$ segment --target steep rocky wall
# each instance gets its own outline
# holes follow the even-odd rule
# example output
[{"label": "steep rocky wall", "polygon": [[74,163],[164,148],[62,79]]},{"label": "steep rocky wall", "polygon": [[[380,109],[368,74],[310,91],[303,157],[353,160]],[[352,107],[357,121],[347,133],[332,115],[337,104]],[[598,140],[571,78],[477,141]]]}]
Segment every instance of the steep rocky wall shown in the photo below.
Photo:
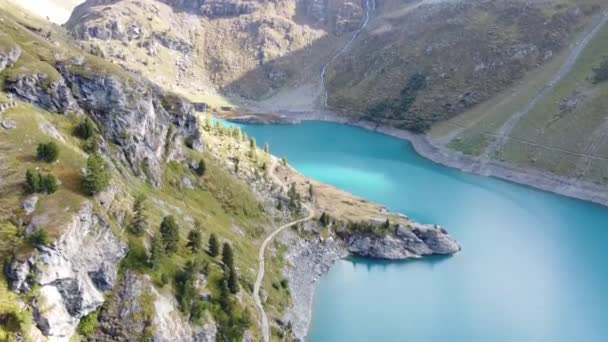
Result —
[{"label": "steep rocky wall", "polygon": [[[24,260],[17,259],[8,265],[6,271],[13,290],[20,293],[32,291],[33,287],[37,288],[37,298],[32,304],[37,327],[52,341],[68,341],[73,334],[80,319],[97,309],[104,301],[104,293],[112,289],[115,283],[120,262],[127,252],[127,245],[115,235],[108,223],[94,212],[92,204],[88,203],[82,207],[78,214],[74,216],[59,239],[48,247],[38,246],[39,252]],[[30,234],[38,228],[32,226],[28,228]]]},{"label": "steep rocky wall", "polygon": [[104,305],[99,314],[99,329],[91,340],[109,340],[132,341],[151,340],[157,342],[184,341],[201,342],[210,342],[216,340],[217,329],[214,322],[210,320],[201,326],[194,326],[182,317],[179,311],[179,307],[172,293],[163,293],[156,290],[149,276],[139,274],[134,271],[127,271],[111,298]]},{"label": "steep rocky wall", "polygon": [[193,142],[192,147],[200,151],[204,148],[192,105],[180,97],[164,93],[161,89],[142,80],[127,79],[111,74],[96,73],[86,69],[88,65],[70,64],[62,64],[58,68],[72,91],[80,107],[98,123],[102,125],[104,137],[121,148],[126,162],[136,174],[144,173],[154,185],[161,186],[163,164],[171,160],[182,160],[186,157],[184,139],[191,138]]}]

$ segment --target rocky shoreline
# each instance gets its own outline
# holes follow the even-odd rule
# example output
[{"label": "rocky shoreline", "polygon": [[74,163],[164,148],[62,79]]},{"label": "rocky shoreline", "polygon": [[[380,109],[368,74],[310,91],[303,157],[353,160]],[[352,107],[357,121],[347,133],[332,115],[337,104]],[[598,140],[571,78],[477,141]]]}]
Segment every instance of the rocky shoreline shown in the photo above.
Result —
[{"label": "rocky shoreline", "polygon": [[586,181],[560,176],[544,171],[520,167],[495,160],[484,161],[447,148],[433,141],[429,136],[418,134],[395,128],[384,126],[365,120],[357,120],[341,117],[331,112],[317,111],[319,112],[293,112],[283,115],[287,119],[281,122],[276,121],[266,122],[257,118],[251,119],[258,115],[241,116],[239,123],[264,124],[296,124],[305,121],[323,121],[344,124],[362,128],[394,137],[410,142],[418,154],[436,163],[462,171],[488,177],[492,177],[531,187],[540,190],[554,193],[571,198],[587,201],[608,207],[608,186],[603,186]]},{"label": "rocky shoreline", "polygon": [[375,259],[397,260],[416,259],[432,255],[452,255],[460,251],[461,247],[455,240],[451,238],[446,230],[436,225],[424,225],[411,222],[408,226],[397,225],[380,235],[369,233],[356,232],[340,229],[333,235],[326,238],[319,236],[309,239],[304,239],[293,233],[284,237],[290,247],[286,259],[289,265],[284,272],[289,282],[292,295],[292,303],[283,318],[282,322],[290,322],[293,337],[303,341],[307,334],[311,320],[315,287],[318,280],[331,269],[338,260],[353,256]]}]

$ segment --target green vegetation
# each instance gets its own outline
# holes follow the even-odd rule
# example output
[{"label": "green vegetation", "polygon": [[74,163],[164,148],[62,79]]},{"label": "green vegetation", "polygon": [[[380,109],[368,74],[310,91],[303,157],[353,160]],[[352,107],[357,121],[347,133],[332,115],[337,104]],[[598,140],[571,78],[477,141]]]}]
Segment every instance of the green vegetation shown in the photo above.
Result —
[{"label": "green vegetation", "polygon": [[216,235],[212,233],[209,238],[208,247],[209,256],[216,257],[219,255],[220,251],[220,247],[219,242]]},{"label": "green vegetation", "polygon": [[[161,238],[157,236],[152,238],[151,265],[153,270],[158,270],[162,264],[163,261],[166,255],[165,251],[165,247]],[[145,257],[145,250],[144,255]]]},{"label": "green vegetation", "polygon": [[86,193],[90,195],[94,195],[106,189],[110,182],[111,178],[111,174],[109,166],[105,161],[101,155],[97,154],[93,154],[88,158],[87,163],[86,171],[83,183],[83,186]]},{"label": "green vegetation", "polygon": [[56,161],[59,155],[59,149],[56,143],[52,142],[47,143],[42,143],[38,145],[37,150],[37,159],[48,163],[52,163]]},{"label": "green vegetation", "polygon": [[403,128],[409,129],[418,132],[423,132],[429,129],[432,122],[428,116],[417,113],[409,112],[415,102],[418,92],[427,87],[427,76],[419,72],[415,72],[408,80],[405,86],[401,91],[398,99],[384,101],[376,104],[368,108],[371,120],[384,119],[399,120],[399,125]]},{"label": "green vegetation", "polygon": [[76,126],[74,131],[77,136],[84,140],[86,140],[92,137],[96,134],[97,134],[97,127],[96,125],[91,118],[87,117],[84,117],[81,122]]},{"label": "green vegetation", "polygon": [[136,236],[142,236],[147,229],[148,226],[145,211],[146,210],[145,206],[146,196],[141,194],[136,196],[134,201],[133,208],[133,217],[130,224],[128,228],[130,233]]},{"label": "green vegetation", "polygon": [[222,261],[224,265],[224,278],[231,293],[234,294],[238,293],[239,289],[238,282],[238,277],[235,269],[234,262],[234,258],[232,248],[229,243],[224,243],[222,253]]},{"label": "green vegetation", "polygon": [[162,241],[164,248],[164,250],[167,255],[171,255],[178,251],[179,237],[179,228],[173,216],[168,216],[163,219],[160,228],[160,232],[162,237]]},{"label": "green vegetation", "polygon": [[[367,234],[377,236],[384,236],[390,233],[391,231],[390,227],[390,222],[387,221],[382,224],[376,224],[364,221],[358,222],[348,222],[346,225],[346,230],[353,233],[362,234]],[[387,222],[389,225],[386,226]]]},{"label": "green vegetation", "polygon": [[88,117],[84,117],[80,122],[74,129],[74,134],[80,138],[84,141],[82,145],[83,150],[88,153],[97,153],[100,147],[100,140],[99,131],[96,125],[92,119]]},{"label": "green vegetation", "polygon": [[325,227],[329,226],[331,220],[329,215],[325,212],[323,212],[319,219],[319,221],[323,227]]},{"label": "green vegetation", "polygon": [[17,295],[13,292],[9,290],[4,278],[0,278],[0,341],[18,341],[20,336],[23,336],[23,333],[27,332],[32,323],[31,313],[27,310],[21,309]]},{"label": "green vegetation", "polygon": [[48,246],[50,242],[50,240],[47,232],[45,228],[40,228],[29,236],[28,239],[29,242],[36,246]]},{"label": "green vegetation", "polygon": [[26,172],[26,179],[25,188],[27,193],[41,193],[52,194],[56,192],[58,188],[57,181],[55,177],[51,174],[43,175],[38,172],[34,170],[28,169]]},{"label": "green vegetation", "polygon": [[205,174],[207,167],[206,169],[206,165],[204,159],[201,158],[198,163],[195,169],[196,174],[200,176],[202,176]]},{"label": "green vegetation", "polygon": [[604,60],[601,62],[599,66],[593,69],[594,73],[593,79],[595,83],[600,83],[608,80],[608,57],[604,57]]},{"label": "green vegetation", "polygon": [[195,227],[189,232],[188,237],[188,241],[186,246],[190,249],[192,253],[198,253],[202,248],[202,235],[199,227]]},{"label": "green vegetation", "polygon": [[94,312],[82,318],[78,325],[77,329],[79,334],[86,337],[90,336],[96,331],[98,324],[98,312]]}]

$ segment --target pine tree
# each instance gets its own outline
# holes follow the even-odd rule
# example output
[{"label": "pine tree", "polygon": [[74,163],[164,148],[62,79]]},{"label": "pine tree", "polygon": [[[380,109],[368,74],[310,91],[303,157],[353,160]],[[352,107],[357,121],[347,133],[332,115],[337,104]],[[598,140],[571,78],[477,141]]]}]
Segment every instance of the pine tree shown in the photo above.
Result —
[{"label": "pine tree", "polygon": [[202,176],[205,174],[206,170],[206,164],[204,160],[204,159],[201,158],[198,163],[196,167],[195,171],[197,175]]},{"label": "pine tree", "polygon": [[390,222],[388,218],[387,218],[384,224],[383,223],[383,228],[388,229],[390,228]]},{"label": "pine tree", "polygon": [[238,293],[239,289],[238,278],[234,265],[232,267],[223,269],[225,273],[224,275],[227,280],[228,286],[231,293],[234,294]]},{"label": "pine tree", "polygon": [[230,297],[230,293],[228,285],[226,280],[224,278],[221,282],[220,287],[220,294],[219,303],[224,312],[230,315],[232,311],[232,307]]},{"label": "pine tree", "polygon": [[227,267],[231,270],[234,266],[234,259],[233,252],[232,248],[230,244],[226,242],[223,246],[222,255],[222,261],[225,267]]},{"label": "pine tree", "polygon": [[329,223],[329,219],[328,215],[324,212],[323,212],[319,220],[321,224],[325,227],[327,227]]},{"label": "pine tree", "polygon": [[165,252],[170,255],[176,252],[178,247],[179,239],[179,229],[173,217],[174,216],[168,216],[163,219],[160,229],[160,232],[162,236],[162,241],[165,248]]},{"label": "pine tree", "polygon": [[87,166],[85,176],[83,184],[85,192],[90,195],[93,195],[106,189],[109,184],[111,179],[111,175],[109,167],[103,158],[98,154],[93,154],[88,158],[87,162]]},{"label": "pine tree", "polygon": [[52,163],[56,161],[59,155],[59,150],[58,145],[53,142],[43,143],[38,145],[37,150],[37,160],[44,161],[48,163]]},{"label": "pine tree", "polygon": [[267,154],[270,154],[270,148],[269,143],[266,143],[264,148],[264,152]]},{"label": "pine tree", "polygon": [[314,195],[314,190],[312,182],[309,186],[308,192],[309,194],[309,198],[312,199]]},{"label": "pine tree", "polygon": [[200,251],[201,250],[202,242],[202,236],[200,230],[196,228],[194,228],[189,232],[188,236],[188,240],[187,247],[193,252],[191,253],[196,253]]},{"label": "pine tree", "polygon": [[36,171],[29,169],[26,172],[26,183],[25,187],[27,193],[36,193],[40,191],[41,187],[41,179],[40,174]]},{"label": "pine tree", "polygon": [[50,175],[40,176],[40,191],[44,192],[48,194],[51,194],[57,191],[58,187],[56,178],[54,176],[49,174]]},{"label": "pine tree", "polygon": [[76,128],[76,134],[81,138],[85,140],[86,140],[92,137],[96,134],[97,130],[97,128],[93,120],[88,117],[86,117]]},{"label": "pine tree", "polygon": [[209,238],[209,254],[213,257],[217,257],[219,254],[220,249],[219,251],[220,245],[219,247],[219,242],[216,235],[213,233],[212,233]]},{"label": "pine tree", "polygon": [[136,236],[142,236],[147,228],[147,218],[145,214],[145,202],[146,198],[145,195],[138,195],[135,199],[133,206],[133,210],[134,214],[133,218],[129,227],[129,231]]},{"label": "pine tree", "polygon": [[165,248],[163,244],[162,239],[156,236],[152,239],[152,240],[151,263],[154,270],[157,270],[160,266],[165,256]]}]

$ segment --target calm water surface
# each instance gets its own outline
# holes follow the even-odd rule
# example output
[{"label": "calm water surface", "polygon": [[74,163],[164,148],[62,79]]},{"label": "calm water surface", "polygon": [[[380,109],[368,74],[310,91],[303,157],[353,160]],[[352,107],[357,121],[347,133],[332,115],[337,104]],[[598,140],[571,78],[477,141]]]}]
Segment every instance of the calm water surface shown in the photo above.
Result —
[{"label": "calm water surface", "polygon": [[243,126],[248,134],[256,137],[259,145],[269,141],[273,154],[288,157],[290,163],[307,176],[333,185],[406,214],[420,222],[442,224],[461,244],[464,251],[453,257],[394,263],[356,259],[339,262],[318,284],[314,304],[313,319],[307,340],[311,342],[338,341],[608,341],[608,209],[498,180],[466,174],[437,165],[417,155],[409,144],[394,138],[352,127],[328,123],[311,122],[293,126]]}]

